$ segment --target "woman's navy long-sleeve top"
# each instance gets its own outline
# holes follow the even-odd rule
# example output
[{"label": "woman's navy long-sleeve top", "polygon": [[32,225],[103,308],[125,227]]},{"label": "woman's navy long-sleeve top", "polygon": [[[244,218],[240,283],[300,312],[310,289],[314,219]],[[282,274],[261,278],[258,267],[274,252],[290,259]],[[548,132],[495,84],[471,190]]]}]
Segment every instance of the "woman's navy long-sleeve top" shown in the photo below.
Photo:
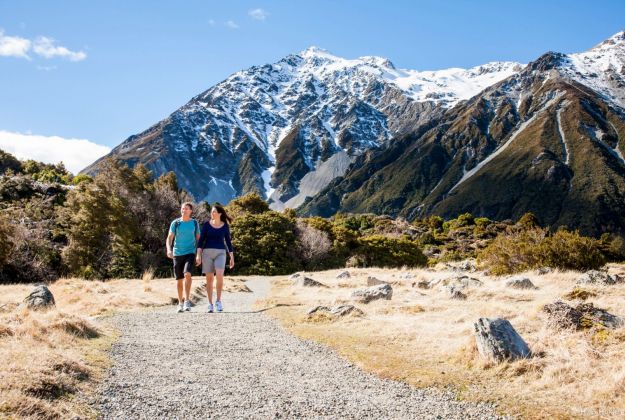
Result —
[{"label": "woman's navy long-sleeve top", "polygon": [[230,252],[234,252],[231,240],[229,225],[225,223],[219,228],[214,228],[209,222],[205,222],[202,227],[200,237],[197,248],[205,249],[209,248],[216,249],[224,249]]}]

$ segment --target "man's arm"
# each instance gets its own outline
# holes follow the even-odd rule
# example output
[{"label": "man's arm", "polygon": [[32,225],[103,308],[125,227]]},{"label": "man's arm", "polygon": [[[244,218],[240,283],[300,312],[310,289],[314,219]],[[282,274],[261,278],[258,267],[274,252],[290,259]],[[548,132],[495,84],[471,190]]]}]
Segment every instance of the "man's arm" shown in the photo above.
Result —
[{"label": "man's arm", "polygon": [[167,257],[171,259],[173,259],[172,243],[174,238],[174,234],[173,232],[169,232],[169,233],[166,240]]}]

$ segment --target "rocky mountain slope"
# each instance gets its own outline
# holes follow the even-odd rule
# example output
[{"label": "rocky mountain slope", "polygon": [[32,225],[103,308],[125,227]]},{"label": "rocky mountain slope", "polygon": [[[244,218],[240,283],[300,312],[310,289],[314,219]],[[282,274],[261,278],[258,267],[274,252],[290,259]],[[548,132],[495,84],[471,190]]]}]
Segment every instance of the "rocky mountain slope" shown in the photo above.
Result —
[{"label": "rocky mountain slope", "polygon": [[[516,63],[496,62],[470,69],[453,69],[421,72],[397,69],[388,59],[368,56],[352,60],[340,58],[318,48],[313,47],[272,64],[257,66],[238,72],[194,98],[167,118],[139,134],[129,137],[109,154],[130,164],[144,163],[156,176],[173,169],[181,186],[189,191],[199,200],[227,202],[236,196],[256,190],[272,201],[272,208],[296,207],[303,203],[305,198],[316,194],[331,181],[344,173],[351,162],[366,151],[385,148],[396,137],[439,118],[445,110],[478,93],[485,88],[519,71],[523,67]],[[97,172],[101,159],[83,171],[89,173]]]},{"label": "rocky mountain slope", "polygon": [[382,152],[370,151],[360,156],[342,177],[336,179],[299,209],[301,213],[327,215],[340,211],[389,213],[410,218],[431,214],[450,217],[467,212],[500,220],[518,217],[529,210],[536,213],[543,224],[554,226],[566,225],[590,233],[625,232],[625,143],[625,32],[620,32],[587,52],[576,54],[546,53],[519,72],[489,87],[469,100],[447,109],[433,125],[421,124],[412,132],[394,141]]}]

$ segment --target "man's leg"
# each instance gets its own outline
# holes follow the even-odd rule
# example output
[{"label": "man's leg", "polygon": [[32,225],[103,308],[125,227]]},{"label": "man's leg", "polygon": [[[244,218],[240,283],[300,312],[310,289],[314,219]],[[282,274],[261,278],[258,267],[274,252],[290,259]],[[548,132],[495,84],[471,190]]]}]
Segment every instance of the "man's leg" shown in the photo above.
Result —
[{"label": "man's leg", "polygon": [[192,282],[192,276],[190,272],[186,272],[184,273],[185,287],[185,299],[190,301],[190,293]]},{"label": "man's leg", "polygon": [[178,295],[179,305],[182,305],[183,301],[183,279],[178,279],[177,282],[177,289]]}]

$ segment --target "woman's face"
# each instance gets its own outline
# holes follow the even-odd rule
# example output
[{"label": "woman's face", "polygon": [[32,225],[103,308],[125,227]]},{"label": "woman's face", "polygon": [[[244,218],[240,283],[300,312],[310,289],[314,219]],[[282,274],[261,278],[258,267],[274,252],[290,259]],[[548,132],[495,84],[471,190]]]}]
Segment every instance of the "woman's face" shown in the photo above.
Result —
[{"label": "woman's face", "polygon": [[215,220],[219,220],[220,219],[220,215],[216,208],[213,207],[211,210],[211,218]]}]

